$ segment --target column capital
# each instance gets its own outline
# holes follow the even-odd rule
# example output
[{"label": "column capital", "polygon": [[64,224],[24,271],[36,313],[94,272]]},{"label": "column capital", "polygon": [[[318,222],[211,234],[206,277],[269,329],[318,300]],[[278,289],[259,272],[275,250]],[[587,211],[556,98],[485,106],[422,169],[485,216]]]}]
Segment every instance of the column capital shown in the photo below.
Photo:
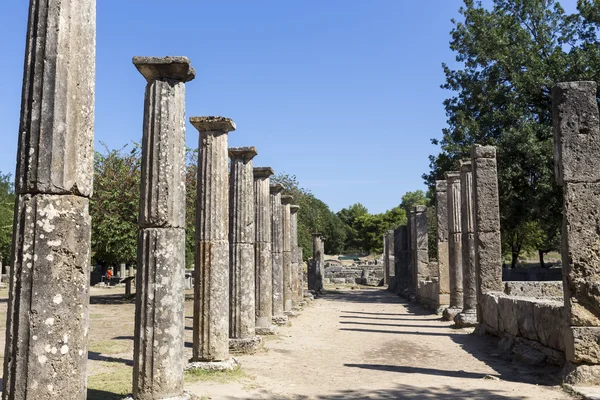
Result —
[{"label": "column capital", "polygon": [[228,148],[228,154],[231,159],[237,159],[252,160],[257,154],[256,147],[252,146],[248,147],[244,147]]},{"label": "column capital", "polygon": [[446,192],[447,190],[447,181],[445,180],[436,180],[436,192]]},{"label": "column capital", "polygon": [[269,178],[270,176],[274,175],[274,170],[270,167],[254,167],[253,170],[254,177],[255,179],[260,178]]},{"label": "column capital", "polygon": [[413,209],[415,213],[422,213],[426,212],[427,208],[426,206],[422,205],[416,205],[418,206],[414,206]]},{"label": "column capital", "polygon": [[453,181],[460,179],[460,172],[456,171],[448,171],[446,172],[445,173],[445,177],[447,180],[452,182]]},{"label": "column capital", "polygon": [[300,206],[296,205],[290,205],[290,212],[293,214],[297,212],[300,208]]},{"label": "column capital", "polygon": [[271,184],[270,185],[270,194],[277,194],[283,191],[284,190],[284,186],[282,184],[278,183],[273,183]]},{"label": "column capital", "polygon": [[314,237],[322,237],[322,233],[320,233],[314,232],[316,233],[312,233],[310,234]]},{"label": "column capital", "polygon": [[470,172],[472,171],[472,164],[471,160],[462,160],[458,162],[459,169],[461,173]]},{"label": "column capital", "polygon": [[477,144],[475,144],[472,149],[472,157],[473,159],[482,158],[496,158],[496,147],[494,146],[484,146]]},{"label": "column capital", "polygon": [[291,205],[294,199],[293,196],[289,195],[282,195],[281,198],[281,203],[284,205]]},{"label": "column capital", "polygon": [[196,73],[189,60],[187,57],[180,56],[152,57],[136,56],[131,60],[141,74],[145,77],[148,83],[158,80],[171,79],[183,82],[194,80]]},{"label": "column capital", "polygon": [[190,122],[199,132],[204,133],[227,133],[236,130],[236,124],[229,118],[217,116],[199,116],[195,117],[190,117]]}]

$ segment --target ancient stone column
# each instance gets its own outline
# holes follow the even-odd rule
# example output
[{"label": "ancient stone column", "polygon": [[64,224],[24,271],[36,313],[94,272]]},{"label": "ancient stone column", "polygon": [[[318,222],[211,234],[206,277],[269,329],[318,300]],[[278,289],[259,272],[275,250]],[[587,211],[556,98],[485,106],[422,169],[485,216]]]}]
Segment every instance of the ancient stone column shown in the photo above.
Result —
[{"label": "ancient stone column", "polygon": [[444,309],[448,307],[450,303],[450,284],[449,261],[448,238],[448,217],[447,180],[438,180],[436,183],[436,199],[437,239],[438,273],[439,283],[439,291],[438,304],[440,308]]},{"label": "ancient stone column", "polygon": [[502,275],[501,244],[498,183],[496,160],[496,148],[492,146],[483,146],[475,145],[472,150],[472,169],[475,240],[475,263],[477,286],[477,309],[478,321],[481,321],[481,302],[482,294],[488,292],[503,292]]},{"label": "ancient stone column", "polygon": [[291,228],[291,212],[290,208],[293,198],[291,195],[281,195],[282,212],[283,252],[283,288],[284,310],[285,314],[290,316],[292,309],[292,294],[293,290],[292,285],[292,259]]},{"label": "ancient stone column", "polygon": [[5,350],[4,354],[3,399],[86,399],[86,379],[90,246],[91,224],[88,208],[93,188],[93,158],[96,12],[94,0],[64,0],[59,2],[30,2],[25,58],[15,188],[17,196],[13,234],[13,257],[10,268]]},{"label": "ancient stone column", "polygon": [[[137,279],[134,348],[133,394],[137,400],[167,399],[183,395],[183,371],[185,362],[184,347],[184,279],[185,257],[185,213],[186,201],[185,178],[186,173],[185,156],[185,83],[194,79],[196,73],[186,57],[133,57],[133,63],[147,81],[145,95],[143,128],[138,249],[138,266],[140,273]],[[120,273],[124,278],[125,264],[121,264]]]},{"label": "ancient stone column", "polygon": [[128,268],[128,277],[134,277],[134,266],[132,265],[131,264]]},{"label": "ancient stone column", "polygon": [[298,271],[299,267],[298,258],[298,226],[297,213],[300,207],[297,205],[290,205],[290,229],[291,251],[291,267],[292,305],[293,309],[298,310],[300,301],[302,301],[302,297],[298,296],[299,288],[300,284]]},{"label": "ancient stone column", "polygon": [[298,297],[300,300],[301,306],[304,305],[304,288],[305,286],[304,271],[303,248],[299,246],[298,247],[298,280],[299,284],[298,291]]},{"label": "ancient stone column", "polygon": [[396,278],[398,281],[398,294],[406,296],[409,285],[408,267],[409,261],[408,236],[408,227],[405,225],[397,227],[394,234],[395,247],[394,245],[395,253],[395,257],[397,269]]},{"label": "ancient stone column", "polygon": [[231,159],[229,186],[229,236],[230,240],[229,293],[230,297],[229,312],[229,346],[231,351],[242,353],[250,353],[255,351],[260,343],[260,338],[256,336],[255,325],[255,215],[254,180],[252,160],[257,154],[255,147],[243,147],[239,148],[230,148],[228,152]]},{"label": "ancient stone column", "polygon": [[320,292],[323,292],[324,288],[324,284],[323,280],[325,276],[325,244],[326,238],[322,235],[319,242],[320,246],[319,260],[318,267],[319,265],[318,280],[320,283]]},{"label": "ancient stone column", "polygon": [[321,290],[322,286],[322,277],[320,274],[320,269],[319,265],[320,261],[321,247],[320,241],[321,237],[321,233],[312,233],[313,243],[313,256],[309,263],[308,278],[308,289],[317,292]]},{"label": "ancient stone column", "polygon": [[600,224],[600,173],[600,121],[597,99],[597,86],[595,82],[571,82],[557,84],[552,90],[553,102],[553,124],[555,152],[555,174],[558,184],[563,187],[564,197],[563,201],[562,256],[566,325],[564,338],[566,360],[565,371],[565,382],[587,386],[600,385],[600,296],[598,296],[598,283],[600,279],[600,265],[597,254],[600,235],[598,228]]},{"label": "ancient stone column", "polygon": [[275,334],[275,331],[272,323],[273,313],[273,276],[272,253],[272,222],[270,192],[270,177],[274,173],[272,168],[268,167],[254,168],[255,221],[255,296],[256,318],[256,333],[263,335]]},{"label": "ancient stone column", "polygon": [[271,203],[272,225],[272,289],[273,293],[272,297],[273,311],[273,322],[280,325],[287,322],[287,318],[284,313],[284,300],[283,296],[284,290],[283,249],[283,214],[281,202],[281,193],[284,188],[282,184],[270,184],[270,197]]},{"label": "ancient stone column", "polygon": [[389,270],[389,262],[388,243],[388,239],[387,232],[383,235],[382,239],[383,243],[383,268],[384,270],[383,277],[384,283],[383,281],[384,286],[389,285],[389,277],[390,279]]},{"label": "ancient stone column", "polygon": [[414,251],[413,255],[415,268],[416,282],[415,288],[419,288],[418,283],[428,279],[430,275],[429,266],[428,241],[427,210],[426,206],[415,206],[413,210],[414,212],[414,223],[413,230],[414,234],[413,238],[414,247]]},{"label": "ancient stone column", "polygon": [[475,243],[474,224],[471,161],[460,161],[461,212],[461,235],[463,275],[463,308],[461,313],[456,316],[454,320],[457,326],[462,327],[477,326],[477,289],[475,263]]},{"label": "ancient stone column", "polygon": [[395,250],[394,241],[394,230],[388,230],[385,236],[385,244],[386,258],[385,256],[387,278],[388,286],[388,290],[395,292],[397,287],[396,275],[395,268],[395,258],[394,254]]},{"label": "ancient stone column", "polygon": [[415,235],[414,230],[415,223],[414,219],[415,215],[414,210],[412,207],[407,211],[407,236],[406,265],[407,287],[405,294],[407,299],[411,299],[411,297],[416,296],[418,288],[413,256],[414,252],[414,244],[413,239]]},{"label": "ancient stone column", "polygon": [[235,130],[235,124],[231,119],[222,117],[193,117],[189,120],[199,132],[199,157],[197,190],[195,276],[194,292],[193,341],[193,360],[210,362],[224,360],[229,357],[229,235],[228,132]]},{"label": "ancient stone column", "polygon": [[460,176],[460,172],[446,172],[447,188],[448,231],[449,273],[450,299],[450,305],[443,313],[444,319],[452,321],[457,314],[462,310],[463,304],[463,279],[462,274],[463,270],[462,261],[461,208],[461,197]]}]

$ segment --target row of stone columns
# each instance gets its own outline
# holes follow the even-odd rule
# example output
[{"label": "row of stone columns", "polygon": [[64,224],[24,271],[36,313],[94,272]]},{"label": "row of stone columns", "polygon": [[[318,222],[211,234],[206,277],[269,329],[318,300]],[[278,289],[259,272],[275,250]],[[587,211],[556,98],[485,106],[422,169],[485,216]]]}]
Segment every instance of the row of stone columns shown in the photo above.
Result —
[{"label": "row of stone columns", "polygon": [[[476,325],[481,312],[478,308],[479,300],[484,292],[502,291],[502,283],[498,185],[497,177],[496,154],[494,147],[475,145],[472,150],[471,160],[459,162],[459,171],[446,172],[446,181],[438,181],[437,188],[446,187],[447,201],[447,215],[449,244],[447,248],[449,264],[450,298],[450,305],[444,312],[444,318],[455,321],[457,325],[463,327]],[[438,209],[438,225],[444,217],[440,218]]]}]

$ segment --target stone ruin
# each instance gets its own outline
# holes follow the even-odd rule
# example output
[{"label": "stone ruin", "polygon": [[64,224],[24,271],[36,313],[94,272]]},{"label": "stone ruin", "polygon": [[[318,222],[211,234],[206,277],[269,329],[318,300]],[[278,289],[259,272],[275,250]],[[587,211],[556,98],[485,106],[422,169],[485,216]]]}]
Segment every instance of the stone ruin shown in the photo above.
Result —
[{"label": "stone ruin", "polygon": [[476,332],[490,334],[500,338],[500,347],[521,360],[534,365],[556,364],[564,366],[564,381],[571,384],[600,385],[600,301],[596,293],[598,261],[594,251],[600,238],[597,227],[600,223],[597,213],[589,212],[600,207],[600,118],[596,96],[597,86],[595,82],[571,82],[557,84],[553,89],[553,124],[557,183],[564,189],[562,263],[562,281],[549,281],[554,273],[545,273],[542,281],[515,281],[503,280],[501,252],[500,220],[496,152],[495,147],[474,145],[470,160],[460,161],[457,172],[447,172],[445,180],[436,181],[436,199],[438,262],[431,262],[425,257],[427,226],[424,207],[416,207],[409,211],[407,226],[401,226],[394,230],[394,248],[388,246],[388,238],[384,239],[386,276],[394,269],[395,277],[388,282],[388,287],[400,295],[443,314],[444,318],[454,321],[457,327],[476,326]]}]

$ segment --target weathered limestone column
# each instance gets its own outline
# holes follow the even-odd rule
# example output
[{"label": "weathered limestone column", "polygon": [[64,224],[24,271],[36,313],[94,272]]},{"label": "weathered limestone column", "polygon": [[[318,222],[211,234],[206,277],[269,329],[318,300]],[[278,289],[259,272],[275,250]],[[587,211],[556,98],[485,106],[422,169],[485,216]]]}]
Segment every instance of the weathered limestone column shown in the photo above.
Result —
[{"label": "weathered limestone column", "polygon": [[388,282],[388,290],[395,292],[397,289],[397,280],[395,268],[395,258],[394,254],[395,250],[394,241],[394,229],[388,230],[385,236],[386,251],[386,255],[385,262],[387,263],[386,270]]},{"label": "weathered limestone column", "polygon": [[387,232],[382,236],[383,246],[383,275],[384,283],[383,281],[384,286],[389,285],[390,274],[389,271],[389,263],[388,242],[388,237]]},{"label": "weathered limestone column", "polygon": [[305,284],[304,273],[304,269],[303,248],[299,246],[298,247],[298,280],[299,284],[298,291],[298,295],[301,303],[300,304],[302,307],[305,303],[304,298],[304,290]]},{"label": "weathered limestone column", "polygon": [[272,220],[272,285],[273,323],[280,325],[285,324],[288,320],[284,313],[284,287],[283,252],[283,214],[281,200],[281,193],[284,188],[282,184],[270,184],[270,193]]},{"label": "weathered limestone column", "polygon": [[256,147],[242,147],[240,148],[230,148],[228,152],[231,160],[229,184],[229,236],[230,240],[229,285],[229,343],[230,351],[241,353],[250,353],[255,352],[260,343],[260,338],[256,336],[255,323],[255,234],[255,215],[254,178],[252,160],[257,154]]},{"label": "weathered limestone column", "polygon": [[2,399],[6,400],[21,399],[86,399],[86,379],[90,246],[91,224],[88,207],[93,188],[93,160],[96,14],[95,0],[64,0],[59,2],[30,2],[21,108],[15,190],[17,195],[13,233],[13,258],[10,266]]},{"label": "weathered limestone column", "polygon": [[496,148],[492,146],[485,146],[475,145],[472,150],[473,203],[475,222],[475,263],[477,287],[477,309],[478,321],[481,321],[481,302],[482,294],[488,292],[503,292],[502,275],[501,244],[498,183],[496,160]]},{"label": "weathered limestone column", "polygon": [[312,233],[313,243],[313,256],[309,264],[308,277],[308,289],[313,290],[318,293],[322,288],[322,277],[319,264],[321,256],[321,233]]},{"label": "weathered limestone column", "polygon": [[293,309],[297,311],[300,310],[300,302],[302,301],[302,297],[298,295],[300,283],[298,271],[299,267],[298,258],[298,229],[297,213],[300,207],[297,205],[290,205],[290,229],[291,251],[291,267],[292,305]]},{"label": "weathered limestone column", "polygon": [[416,274],[414,264],[414,246],[413,239],[415,235],[414,231],[415,221],[414,219],[415,215],[413,207],[407,210],[407,236],[406,265],[407,287],[405,293],[405,297],[411,300],[415,298],[419,287],[416,284]]},{"label": "weathered limestone column", "polygon": [[134,277],[134,266],[132,265],[131,264],[128,268],[128,277]]},{"label": "weathered limestone column", "polygon": [[318,267],[319,265],[318,280],[320,283],[320,292],[324,292],[324,288],[325,266],[325,244],[326,238],[322,235],[319,242],[320,246],[319,260]]},{"label": "weathered limestone column", "polygon": [[437,235],[438,276],[439,280],[439,293],[438,304],[441,309],[447,308],[450,303],[450,286],[449,263],[448,238],[448,216],[447,181],[439,179],[436,183],[436,199]]},{"label": "weathered limestone column", "polygon": [[292,307],[292,294],[293,290],[292,285],[292,259],[291,228],[291,211],[290,207],[294,197],[290,195],[282,195],[281,198],[282,210],[283,254],[283,289],[284,311],[287,315],[291,315]]},{"label": "weathered limestone column", "polygon": [[553,100],[553,123],[555,150],[555,176],[564,193],[563,210],[562,245],[563,280],[566,317],[565,342],[565,351],[567,362],[565,366],[565,382],[589,386],[600,384],[600,296],[598,296],[598,283],[600,279],[600,264],[597,253],[600,236],[598,229],[600,222],[600,216],[597,211],[600,207],[600,121],[596,96],[597,88],[596,82],[571,82],[557,84],[552,90]]},{"label": "weathered limestone column", "polygon": [[[145,96],[143,130],[138,247],[138,266],[140,273],[137,279],[134,345],[133,395],[138,400],[164,399],[183,396],[184,365],[186,361],[184,353],[184,326],[185,211],[186,203],[185,176],[185,82],[195,79],[195,72],[186,57],[133,57],[133,63],[147,81]],[[120,273],[123,279],[126,264],[121,264]]]},{"label": "weathered limestone column", "polygon": [[270,178],[274,173],[273,169],[269,167],[254,168],[255,221],[255,282],[256,333],[262,335],[267,335],[274,334],[275,330],[272,324],[273,312],[273,277],[272,254],[272,223],[270,193]]},{"label": "weathered limestone column", "polygon": [[461,312],[463,305],[462,249],[461,222],[461,197],[460,176],[460,172],[446,172],[447,188],[448,231],[449,271],[450,297],[450,306],[444,311],[443,316],[446,320],[452,321],[457,314]]},{"label": "weathered limestone column", "polygon": [[472,174],[471,161],[460,161],[461,211],[461,235],[463,275],[463,308],[461,313],[456,316],[454,320],[457,326],[462,327],[477,326],[477,288],[475,264],[475,243],[472,184]]},{"label": "weathered limestone column", "polygon": [[408,273],[409,256],[408,241],[408,227],[405,225],[397,227],[394,234],[395,248],[395,258],[397,267],[396,278],[398,281],[398,294],[403,295],[407,294],[409,280]]},{"label": "weathered limestone column", "polygon": [[122,279],[125,277],[126,265],[125,263],[121,263],[120,265],[119,274],[119,278]]},{"label": "weathered limestone column", "polygon": [[196,239],[193,329],[193,360],[210,362],[224,360],[229,357],[229,235],[228,133],[235,130],[235,124],[231,119],[222,117],[193,117],[189,120],[199,132],[199,156],[197,192]]},{"label": "weathered limestone column", "polygon": [[428,242],[427,210],[426,206],[414,206],[414,225],[413,229],[414,233],[413,241],[414,245],[414,251],[413,256],[414,260],[416,283],[414,287],[418,289],[420,281],[426,280],[430,276],[429,265]]}]

